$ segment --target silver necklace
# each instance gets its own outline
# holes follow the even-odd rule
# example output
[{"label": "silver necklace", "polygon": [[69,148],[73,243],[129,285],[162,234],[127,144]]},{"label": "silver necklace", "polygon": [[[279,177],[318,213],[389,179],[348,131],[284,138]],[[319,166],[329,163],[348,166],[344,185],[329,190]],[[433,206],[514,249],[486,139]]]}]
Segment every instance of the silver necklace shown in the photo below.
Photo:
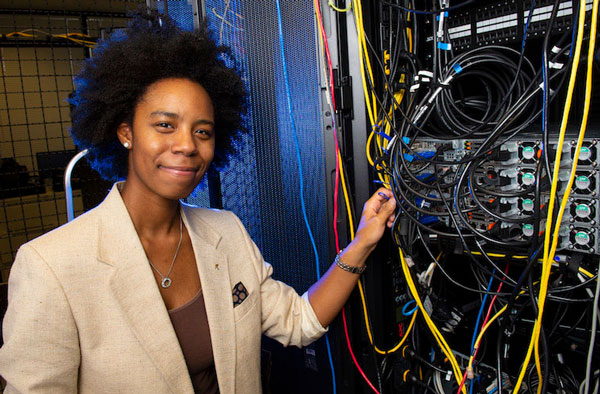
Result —
[{"label": "silver necklace", "polygon": [[172,261],[169,269],[166,275],[162,275],[162,274],[150,260],[148,257],[148,260],[152,268],[159,274],[162,279],[161,282],[161,287],[166,288],[170,287],[172,280],[170,277],[170,275],[174,266],[175,261],[179,253],[182,242],[182,218],[180,213],[180,235],[178,244]]}]

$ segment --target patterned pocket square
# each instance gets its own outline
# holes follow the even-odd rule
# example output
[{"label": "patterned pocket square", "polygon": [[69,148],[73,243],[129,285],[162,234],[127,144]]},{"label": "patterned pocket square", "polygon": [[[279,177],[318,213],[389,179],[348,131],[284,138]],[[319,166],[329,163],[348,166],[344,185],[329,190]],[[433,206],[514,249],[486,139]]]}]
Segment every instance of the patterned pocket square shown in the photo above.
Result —
[{"label": "patterned pocket square", "polygon": [[233,302],[233,306],[234,308],[238,306],[243,303],[246,299],[248,295],[248,291],[247,290],[242,282],[238,282],[233,288],[232,293]]}]

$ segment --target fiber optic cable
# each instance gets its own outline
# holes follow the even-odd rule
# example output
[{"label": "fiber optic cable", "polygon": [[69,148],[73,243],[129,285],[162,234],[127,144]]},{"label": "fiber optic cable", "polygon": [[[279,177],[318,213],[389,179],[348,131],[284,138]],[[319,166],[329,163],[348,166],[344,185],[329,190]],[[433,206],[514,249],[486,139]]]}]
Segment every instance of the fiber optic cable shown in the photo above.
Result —
[{"label": "fiber optic cable", "polygon": [[[586,363],[586,373],[585,378],[584,393],[589,393],[589,384],[591,380],[592,360],[594,346],[595,344],[598,315],[598,308],[600,308],[599,302],[600,296],[600,281],[597,281],[593,304],[592,307],[593,311],[592,316],[592,323],[590,333],[590,340],[587,358]],[[600,264],[598,267],[598,272],[600,272]],[[597,392],[597,386],[596,388],[594,392]]]},{"label": "fiber optic cable", "polygon": [[[350,208],[350,204],[348,196],[348,192],[345,181],[337,136],[337,130],[335,122],[335,114],[332,119],[334,131],[334,137],[336,152],[336,170],[334,204],[334,231],[336,238],[336,249],[339,253],[339,236],[337,230],[337,200],[338,186],[340,182],[340,175],[347,210],[348,210],[349,225],[352,239],[354,238],[354,229],[353,216]],[[320,39],[320,44],[324,49],[327,59],[330,81],[326,85],[328,93],[327,100],[330,104],[332,108],[332,113],[336,114],[335,102],[335,98],[333,94],[333,75],[331,59],[329,53],[328,44],[323,25],[321,12],[318,2],[315,0],[314,4],[319,28],[321,32]],[[348,334],[347,324],[345,316],[345,307],[342,312],[344,328],[348,349],[356,368],[367,383],[376,393],[377,391],[360,366],[354,355]]]},{"label": "fiber optic cable", "polygon": [[[337,214],[337,187],[339,183],[339,178],[341,174],[341,181],[344,194],[345,203],[348,210],[349,225],[352,239],[354,238],[354,229],[353,216],[350,207],[350,203],[343,170],[343,165],[339,151],[339,147],[337,139],[337,130],[335,124],[335,117],[333,117],[334,133],[336,152],[336,186],[334,214]],[[333,78],[331,60],[327,41],[322,21],[322,17],[319,6],[317,1],[315,1],[315,9],[318,21],[318,25],[321,32],[320,39],[321,46],[324,47],[324,52],[327,57],[328,67],[331,85],[333,82]],[[343,310],[344,326],[345,332],[347,339],[348,348],[356,367],[367,382],[369,386],[377,392],[358,363],[353,353],[347,331],[345,316],[345,310]],[[332,93],[333,87],[329,88],[330,84],[326,84],[328,92],[327,99],[331,98],[332,113],[336,112],[334,97]],[[336,234],[336,244],[337,242],[337,220],[334,220],[334,230]],[[339,242],[336,249],[339,251]],[[411,325],[409,329],[413,326]]]},{"label": "fiber optic cable", "polygon": [[[340,174],[345,201],[348,212],[349,226],[352,240],[354,237],[354,229],[353,216],[350,208],[350,204],[343,171],[343,164],[339,152],[339,146],[337,140],[337,132],[334,131],[336,147],[336,192]],[[333,82],[331,62],[326,37],[324,31],[320,9],[317,2],[315,0],[315,8],[320,29],[322,34],[321,44],[325,46],[329,68],[331,84]],[[378,392],[369,380],[354,356],[348,334],[345,316],[345,308],[342,312],[344,327],[348,348],[355,365],[369,386],[376,392]],[[330,93],[332,98],[333,112],[335,115],[335,105],[333,93],[333,87]],[[336,228],[338,222],[334,220],[334,227]],[[337,197],[335,197],[335,204],[337,204]],[[337,248],[339,252],[339,243]],[[337,212],[337,208],[335,208],[336,214]]]},{"label": "fiber optic cable", "polygon": [[[292,106],[291,89],[290,87],[285,54],[285,48],[283,40],[282,19],[281,10],[279,0],[276,0],[276,4],[278,24],[279,40],[284,78],[286,91],[288,109],[290,116],[290,121],[295,145],[295,149],[298,162],[299,184],[301,205],[303,216],[309,237],[314,251],[317,280],[320,279],[320,266],[318,253],[315,240],[308,220],[304,196],[303,172],[299,144]],[[332,377],[333,393],[336,394],[336,383],[335,372],[332,361],[331,349],[327,334],[326,337],[326,345],[331,367]]]},{"label": "fiber optic cable", "polygon": [[[414,299],[417,303],[426,322],[442,351],[446,356],[451,364],[454,373],[454,377],[459,385],[463,377],[463,376],[457,361],[450,348],[443,336],[439,331],[431,319],[422,302],[414,283],[403,253],[400,247],[398,250],[402,268],[408,286]],[[463,394],[467,394],[464,388],[462,390]]]},{"label": "fiber optic cable", "polygon": [[[576,45],[570,79],[564,108],[555,160],[554,172],[551,189],[544,245],[544,257],[540,287],[538,298],[538,315],[535,322],[528,350],[515,387],[514,392],[518,392],[523,380],[533,349],[536,349],[536,365],[540,375],[538,346],[542,320],[547,292],[550,272],[558,240],[560,225],[573,182],[586,127],[590,101],[588,94],[591,90],[591,72],[593,64],[593,53],[597,20],[598,6],[598,0],[594,0],[593,5],[591,29],[589,44],[590,51],[588,55],[588,74],[586,82],[586,97],[581,127],[570,176],[557,217],[551,247],[550,246],[550,238],[552,231],[552,215],[554,208],[560,162],[566,129],[578,67],[584,33],[585,17],[585,1],[580,2],[578,31]],[[540,384],[537,390],[542,390]]]},{"label": "fiber optic cable", "polygon": [[[574,156],[570,178],[564,195],[562,199],[558,215],[554,229],[554,234],[552,242],[552,246],[545,265],[542,278],[542,284],[539,297],[540,309],[536,323],[539,323],[534,327],[536,358],[536,363],[539,372],[539,362],[538,347],[541,328],[541,322],[548,280],[551,266],[548,261],[552,262],[556,251],[560,229],[560,225],[568,200],[576,173],[577,165],[586,130],[590,107],[592,86],[592,79],[595,43],[597,24],[599,0],[593,0],[592,16],[589,39],[586,86],[583,113],[579,136]],[[580,21],[585,22],[585,1],[580,1]],[[578,33],[578,43],[575,54],[576,59],[580,56],[580,38]],[[568,112],[564,112],[564,125],[560,126],[566,128],[566,123],[568,119]],[[559,163],[558,158],[555,164],[555,175],[557,178],[557,170]],[[574,62],[573,68],[574,76],[577,73],[576,64],[579,64]],[[549,221],[553,210],[549,209]],[[583,28],[581,28],[581,41],[583,38]],[[542,387],[541,383],[538,387],[538,394]]]},{"label": "fiber optic cable", "polygon": [[335,5],[333,0],[329,0],[328,4],[329,6],[330,7],[335,10],[335,11],[344,13],[350,11],[352,7],[352,2],[353,1],[349,0],[349,3],[347,7],[342,9],[343,8],[340,8]]},{"label": "fiber optic cable", "polygon": [[[480,322],[485,306],[487,300],[488,294],[486,293],[483,298],[476,320],[475,326],[472,339],[471,348],[471,353],[473,353],[475,347],[475,343]],[[493,282],[493,277],[492,275],[489,282],[486,290],[489,292],[491,290],[491,286]],[[473,384],[471,384],[469,388],[469,393],[472,394],[473,390]]]}]

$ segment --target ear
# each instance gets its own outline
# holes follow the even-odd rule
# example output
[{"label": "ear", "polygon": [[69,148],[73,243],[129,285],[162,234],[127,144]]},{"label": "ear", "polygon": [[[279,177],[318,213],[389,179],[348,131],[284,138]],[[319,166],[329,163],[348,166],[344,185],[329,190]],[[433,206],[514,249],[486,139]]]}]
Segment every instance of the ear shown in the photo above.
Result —
[{"label": "ear", "polygon": [[117,131],[117,136],[120,141],[122,145],[128,144],[128,146],[132,146],[132,134],[131,125],[125,122],[123,122],[118,126]]}]

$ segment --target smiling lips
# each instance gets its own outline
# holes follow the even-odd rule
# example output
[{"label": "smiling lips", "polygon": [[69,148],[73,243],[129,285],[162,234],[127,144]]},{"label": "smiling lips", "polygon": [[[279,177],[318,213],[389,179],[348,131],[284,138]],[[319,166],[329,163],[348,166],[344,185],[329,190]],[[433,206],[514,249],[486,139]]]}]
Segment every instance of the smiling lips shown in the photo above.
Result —
[{"label": "smiling lips", "polygon": [[173,166],[164,166],[160,165],[159,168],[162,170],[166,171],[171,174],[176,176],[193,177],[197,173],[198,169],[197,167],[193,167]]}]

